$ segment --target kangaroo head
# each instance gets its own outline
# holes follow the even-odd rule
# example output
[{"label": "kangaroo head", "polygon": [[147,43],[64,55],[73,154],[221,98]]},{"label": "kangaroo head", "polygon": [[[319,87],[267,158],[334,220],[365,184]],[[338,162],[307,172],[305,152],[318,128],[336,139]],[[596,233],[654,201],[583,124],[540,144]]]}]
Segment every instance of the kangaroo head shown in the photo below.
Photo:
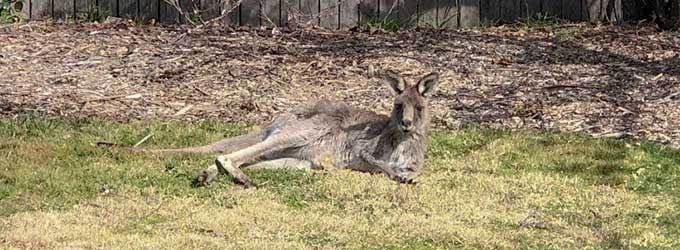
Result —
[{"label": "kangaroo head", "polygon": [[425,130],[429,124],[430,120],[428,108],[428,98],[434,91],[438,84],[438,73],[433,72],[423,77],[414,85],[404,79],[397,73],[387,70],[384,74],[384,78],[386,82],[396,94],[393,109],[391,115],[391,121],[402,133],[411,133]]}]

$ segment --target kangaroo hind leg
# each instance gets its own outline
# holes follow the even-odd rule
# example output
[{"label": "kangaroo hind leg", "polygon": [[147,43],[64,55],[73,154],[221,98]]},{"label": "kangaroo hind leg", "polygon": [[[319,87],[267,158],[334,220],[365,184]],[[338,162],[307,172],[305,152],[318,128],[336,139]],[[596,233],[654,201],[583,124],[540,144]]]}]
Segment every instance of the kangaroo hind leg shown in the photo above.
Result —
[{"label": "kangaroo hind leg", "polygon": [[243,168],[252,169],[265,169],[280,170],[284,169],[293,170],[308,170],[313,169],[313,162],[306,160],[302,160],[295,158],[280,158],[278,159],[268,160],[245,166]]},{"label": "kangaroo hind leg", "polygon": [[199,178],[199,182],[203,182],[200,184],[207,184],[217,175],[219,171],[224,171],[232,175],[240,183],[248,187],[254,186],[253,181],[239,169],[241,166],[247,163],[251,163],[255,166],[263,159],[265,155],[272,153],[279,152],[285,149],[299,146],[302,141],[303,143],[303,137],[281,136],[273,136],[261,142],[237,151],[224,155],[218,156],[214,165],[212,165],[202,172]]}]

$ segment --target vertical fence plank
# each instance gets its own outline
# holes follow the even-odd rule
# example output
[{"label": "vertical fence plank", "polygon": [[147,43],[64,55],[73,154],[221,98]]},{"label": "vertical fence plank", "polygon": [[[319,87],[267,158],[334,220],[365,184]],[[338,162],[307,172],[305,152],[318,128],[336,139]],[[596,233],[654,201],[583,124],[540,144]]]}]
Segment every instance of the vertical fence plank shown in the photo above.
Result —
[{"label": "vertical fence plank", "polygon": [[599,22],[601,19],[601,1],[599,0],[585,0],[586,5],[583,7],[587,7],[588,11],[588,15],[590,22]]},{"label": "vertical fence plank", "polygon": [[437,0],[421,0],[419,3],[418,13],[419,11],[419,22],[417,26],[427,28],[439,28],[439,24],[437,18]]},{"label": "vertical fence plank", "polygon": [[348,28],[357,27],[359,20],[359,6],[360,0],[345,0],[340,3],[340,7],[339,12],[340,16],[339,25],[341,29]]},{"label": "vertical fence plank", "polygon": [[582,19],[586,21],[590,20],[589,17],[589,7],[587,1],[589,0],[581,0],[581,15]]},{"label": "vertical fence plank", "polygon": [[607,20],[609,16],[608,17],[609,12],[608,5],[610,1],[611,0],[600,0],[600,16],[599,20],[601,21],[605,21]]},{"label": "vertical fence plank", "polygon": [[26,0],[20,3],[21,5],[22,3],[21,10],[21,11],[25,18],[29,19],[33,18],[31,16],[31,4],[32,4],[31,0]]},{"label": "vertical fence plank", "polygon": [[583,20],[581,7],[582,9],[582,1],[580,0],[562,0],[562,17],[569,20],[576,21]]},{"label": "vertical fence plank", "polygon": [[103,0],[99,0],[98,3],[98,11],[102,17],[113,16],[118,16],[118,1],[116,0],[109,0],[107,1]]},{"label": "vertical fence plank", "polygon": [[401,24],[405,27],[412,27],[417,25],[418,21],[418,12],[417,14],[418,6],[418,0],[400,0],[399,5],[399,19]]},{"label": "vertical fence plank", "polygon": [[601,0],[602,5],[601,10],[601,18],[602,20],[606,19],[606,21],[617,22],[621,21],[623,15],[622,8],[622,4],[621,0]]},{"label": "vertical fence plank", "polygon": [[[615,2],[614,7],[615,5],[615,13],[617,18],[617,22],[621,22],[625,20],[623,14],[623,0],[614,0]],[[672,8],[677,10],[678,6],[679,8],[678,4],[680,4],[680,3],[676,2],[676,5]],[[678,21],[680,21],[679,19]]]},{"label": "vertical fence plank", "polygon": [[[159,11],[158,0],[139,0],[140,16],[141,20],[145,23],[146,23],[152,20],[159,21],[159,17],[160,15]],[[103,0],[98,0],[101,1]]]},{"label": "vertical fence plank", "polygon": [[298,0],[280,0],[280,24],[283,28],[284,27],[288,26],[289,15],[293,9],[299,9],[299,7]]},{"label": "vertical fence plank", "polygon": [[516,21],[521,15],[520,0],[503,0],[502,2],[501,0],[500,20],[505,23],[510,23]]},{"label": "vertical fence plank", "polygon": [[338,6],[338,0],[320,0],[320,26],[333,29],[338,28],[339,17]]},{"label": "vertical fence plank", "polygon": [[319,1],[317,0],[300,0],[299,4],[302,17],[301,15],[300,19],[300,23],[304,24],[317,25],[319,24],[319,20],[318,16],[319,10]]},{"label": "vertical fence plank", "polygon": [[[179,21],[179,13],[175,8],[175,7],[162,0],[160,1],[159,12],[159,20],[161,23],[170,24],[178,23]],[[122,6],[120,6],[121,8],[122,10]]]},{"label": "vertical fence plank", "polygon": [[[83,20],[87,19],[88,15],[88,14],[92,14],[95,12],[96,8],[96,1],[94,0],[75,0],[74,4],[75,13],[74,11],[74,16],[79,20]],[[92,21],[90,20],[85,20],[88,21]]]},{"label": "vertical fence plank", "polygon": [[[520,18],[533,18],[540,14],[542,10],[541,9],[541,0],[521,0],[520,3],[520,10],[521,8]],[[580,1],[582,0],[578,0],[576,1]]]},{"label": "vertical fence plank", "polygon": [[[542,0],[542,13],[545,15],[556,17],[562,17],[562,0]],[[572,0],[564,0],[565,1],[574,1]]]},{"label": "vertical fence plank", "polygon": [[261,6],[259,0],[244,0],[241,2],[240,15],[240,25],[246,26],[257,27],[261,26],[260,20]]},{"label": "vertical fence plank", "polygon": [[201,0],[200,5],[200,15],[202,20],[207,21],[211,20],[219,16],[221,11],[221,3],[220,5],[221,0]]},{"label": "vertical fence plank", "polygon": [[200,7],[201,5],[201,17],[204,21],[208,21],[218,17],[221,15],[222,7],[221,0],[201,0]]},{"label": "vertical fence plank", "polygon": [[30,8],[31,8],[31,17],[32,19],[41,20],[52,17],[52,1],[50,0],[32,0]]},{"label": "vertical fence plank", "polygon": [[451,29],[455,29],[459,26],[458,19],[459,15],[459,11],[458,0],[438,0],[437,7],[437,20],[439,28]]},{"label": "vertical fence plank", "polygon": [[460,27],[471,27],[476,26],[480,24],[480,0],[460,0],[459,5],[460,3]]},{"label": "vertical fence plank", "polygon": [[53,3],[53,12],[52,14],[53,18],[60,20],[64,20],[68,21],[68,20],[73,18],[74,14],[74,0],[54,0]]},{"label": "vertical fence plank", "polygon": [[[380,4],[379,0],[360,0],[359,9],[359,17],[360,23],[364,23],[374,21],[378,19],[379,17],[379,8]],[[412,1],[416,1],[418,0],[414,0]]]},{"label": "vertical fence plank", "polygon": [[118,5],[119,15],[124,18],[127,18],[137,20],[138,13],[137,11],[138,5],[138,1],[136,0],[119,0]]},{"label": "vertical fence plank", "polygon": [[622,9],[624,20],[638,20],[644,18],[643,9],[643,3],[642,3],[638,0],[623,0],[622,5]]},{"label": "vertical fence plank", "polygon": [[240,4],[236,4],[235,2],[231,1],[224,5],[221,1],[222,0],[217,0],[219,5],[220,11],[220,15],[222,15],[222,12],[225,12],[222,22],[227,25],[234,25],[238,26],[240,23],[240,8],[241,10]]},{"label": "vertical fence plank", "polygon": [[399,1],[397,0],[379,0],[378,13],[378,17],[381,21],[384,20],[392,19],[393,20],[397,20],[399,16]]},{"label": "vertical fence plank", "polygon": [[500,18],[500,2],[505,0],[481,0],[481,6],[480,11],[481,21],[485,24],[497,24]]},{"label": "vertical fence plank", "polygon": [[[200,4],[199,0],[179,0],[180,6],[183,13],[179,13],[179,17],[180,23],[184,23],[187,24],[198,21],[197,18],[196,13],[200,8]],[[189,19],[191,20],[187,20],[187,18]],[[139,0],[142,1],[144,0]]]},{"label": "vertical fence plank", "polygon": [[260,22],[262,26],[272,27],[275,26],[280,26],[281,21],[280,14],[280,9],[281,5],[279,0],[261,0],[262,10],[261,20]]}]

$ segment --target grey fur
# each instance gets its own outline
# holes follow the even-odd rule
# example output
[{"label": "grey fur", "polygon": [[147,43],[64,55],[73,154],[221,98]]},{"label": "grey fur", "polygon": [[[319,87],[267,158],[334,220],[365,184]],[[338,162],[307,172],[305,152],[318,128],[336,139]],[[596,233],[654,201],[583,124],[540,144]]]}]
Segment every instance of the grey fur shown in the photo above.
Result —
[{"label": "grey fur", "polygon": [[386,82],[397,95],[390,117],[351,107],[343,103],[325,100],[297,108],[280,115],[271,123],[261,130],[245,135],[226,139],[211,145],[193,148],[162,150],[156,152],[185,153],[223,153],[212,166],[202,172],[198,181],[203,184],[210,182],[220,170],[230,173],[240,182],[248,186],[253,185],[248,177],[240,171],[240,167],[273,168],[343,168],[372,173],[384,173],[394,180],[404,183],[411,183],[422,172],[426,147],[426,142],[430,120],[427,102],[427,97],[437,85],[438,77],[436,73],[428,74],[415,85],[410,84],[397,73],[386,71],[383,75]]}]

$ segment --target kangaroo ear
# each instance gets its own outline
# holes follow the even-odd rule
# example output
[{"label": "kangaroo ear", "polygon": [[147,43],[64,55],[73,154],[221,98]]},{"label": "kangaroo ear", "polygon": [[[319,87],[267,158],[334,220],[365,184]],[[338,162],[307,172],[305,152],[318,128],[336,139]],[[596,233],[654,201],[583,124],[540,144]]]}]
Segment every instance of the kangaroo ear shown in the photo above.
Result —
[{"label": "kangaroo ear", "polygon": [[420,94],[425,97],[428,97],[433,93],[437,86],[439,82],[439,74],[435,72],[433,72],[425,76],[419,81],[417,85],[417,89]]},{"label": "kangaroo ear", "polygon": [[383,78],[386,82],[396,94],[400,94],[403,93],[406,87],[404,79],[397,73],[390,70],[386,70],[385,72],[384,70]]}]

